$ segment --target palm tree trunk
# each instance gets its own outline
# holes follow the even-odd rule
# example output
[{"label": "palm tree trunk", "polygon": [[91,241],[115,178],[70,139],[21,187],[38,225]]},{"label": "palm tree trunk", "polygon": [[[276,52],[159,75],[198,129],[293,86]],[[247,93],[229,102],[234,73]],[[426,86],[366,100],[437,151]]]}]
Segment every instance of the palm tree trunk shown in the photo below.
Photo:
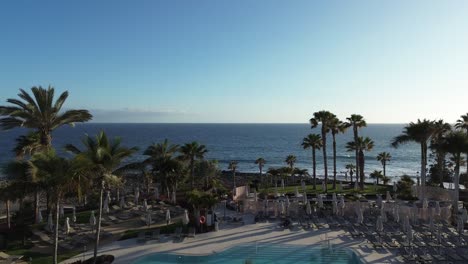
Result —
[{"label": "palm tree trunk", "polygon": [[454,214],[456,215],[458,214],[458,210],[459,192],[459,178],[460,170],[461,156],[459,153],[455,158],[455,164],[456,162],[455,169],[454,177],[455,185],[455,193],[454,206],[453,204],[454,210]]},{"label": "palm tree trunk", "polygon": [[58,244],[59,238],[58,240],[59,224],[59,211],[60,211],[59,207],[59,203],[60,199],[57,198],[55,206],[55,223],[54,242],[54,248],[53,263],[56,264],[58,263],[58,258],[57,260],[58,252]]},{"label": "palm tree trunk", "polygon": [[316,190],[316,155],[315,148],[313,148],[312,151],[312,155],[313,171],[313,189]]},{"label": "palm tree trunk", "polygon": [[383,164],[383,176],[386,176],[386,162],[384,159]]},{"label": "palm tree trunk", "polygon": [[39,217],[39,187],[37,186],[35,187],[34,200],[34,209],[35,223],[38,223]]},{"label": "palm tree trunk", "polygon": [[[356,163],[355,167],[356,175],[356,181],[358,181],[359,176],[360,178],[359,161],[359,151],[357,147],[355,150],[355,157]],[[357,126],[355,125],[353,125],[354,141],[356,147],[357,145],[358,137],[358,133]],[[351,183],[352,181],[352,175],[351,177]]]},{"label": "palm tree trunk", "polygon": [[336,173],[337,175],[336,166],[336,141],[335,134],[332,134],[333,140],[333,180],[333,189],[336,189]]},{"label": "palm tree trunk", "polygon": [[7,226],[9,230],[11,228],[10,213],[10,200],[8,199],[6,199],[6,214]]},{"label": "palm tree trunk", "polygon": [[360,150],[359,153],[359,167],[360,173],[359,171],[360,177],[360,189],[363,190],[364,190],[364,165],[365,161],[364,158],[364,154],[362,150]]},{"label": "palm tree trunk", "polygon": [[97,258],[98,250],[100,235],[101,225],[102,211],[103,201],[104,185],[104,181],[102,181],[100,191],[99,202],[98,215],[97,223],[95,240],[94,253],[94,258],[93,263],[96,264]]},{"label": "palm tree trunk", "polygon": [[[326,131],[323,129],[322,130],[322,148],[323,152],[324,170],[325,186],[325,190],[323,191],[327,192],[328,190],[328,174],[327,159],[326,142]],[[323,124],[322,127],[323,128]]]}]

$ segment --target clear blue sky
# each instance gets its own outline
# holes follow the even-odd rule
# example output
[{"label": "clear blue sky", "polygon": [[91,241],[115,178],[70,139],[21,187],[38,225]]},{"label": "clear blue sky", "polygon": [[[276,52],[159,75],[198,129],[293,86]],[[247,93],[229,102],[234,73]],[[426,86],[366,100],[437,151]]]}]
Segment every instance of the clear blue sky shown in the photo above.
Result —
[{"label": "clear blue sky", "polygon": [[468,110],[468,1],[395,1],[311,1],[238,0],[186,1],[173,0],[123,1],[38,1],[6,0],[0,2],[0,103],[16,95],[19,88],[29,89],[32,85],[55,86],[58,91],[70,90],[68,107],[91,109],[97,122],[307,122],[313,112],[324,109],[334,112],[341,118],[357,112],[373,123],[393,123],[414,121],[418,118],[442,118],[451,123]]}]

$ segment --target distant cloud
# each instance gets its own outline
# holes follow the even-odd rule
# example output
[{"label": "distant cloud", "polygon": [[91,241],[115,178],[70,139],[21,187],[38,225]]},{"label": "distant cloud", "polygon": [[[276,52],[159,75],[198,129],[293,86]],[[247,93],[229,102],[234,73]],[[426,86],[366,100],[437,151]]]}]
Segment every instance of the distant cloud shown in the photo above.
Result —
[{"label": "distant cloud", "polygon": [[160,122],[181,122],[187,119],[193,115],[182,111],[168,109],[158,110],[133,109],[129,108],[124,108],[122,109],[93,109],[89,110],[93,116],[92,122],[101,122],[124,123],[137,123]]}]

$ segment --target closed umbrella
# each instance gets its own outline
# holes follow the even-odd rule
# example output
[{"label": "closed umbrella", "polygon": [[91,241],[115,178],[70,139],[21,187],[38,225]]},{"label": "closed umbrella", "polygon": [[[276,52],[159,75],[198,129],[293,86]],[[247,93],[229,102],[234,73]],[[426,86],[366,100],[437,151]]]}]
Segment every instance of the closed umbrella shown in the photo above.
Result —
[{"label": "closed umbrella", "polygon": [[43,222],[43,218],[41,210],[38,211],[37,223],[35,224],[38,224]]},{"label": "closed umbrella", "polygon": [[437,241],[439,245],[440,245],[442,241],[442,237],[441,230],[439,227],[437,230]]},{"label": "closed umbrella", "polygon": [[64,208],[62,204],[59,206],[59,212],[60,218],[63,218],[65,214],[64,213]]},{"label": "closed umbrella", "polygon": [[147,213],[146,219],[146,223],[148,227],[150,227],[152,222],[152,218],[151,213],[149,210]]},{"label": "closed umbrella", "polygon": [[157,200],[158,199],[159,201],[160,196],[159,189],[156,185],[154,192],[156,192],[154,194]]},{"label": "closed umbrella", "polygon": [[288,197],[286,195],[286,200],[285,204],[286,208],[286,215],[289,215],[290,206],[290,202]]},{"label": "closed umbrella", "polygon": [[400,221],[400,216],[399,207],[398,204],[395,208],[395,222],[399,223]]},{"label": "closed umbrella", "polygon": [[426,209],[428,208],[428,202],[427,198],[424,198],[423,201],[423,208]]},{"label": "closed umbrella", "polygon": [[54,225],[52,213],[50,212],[48,216],[48,218],[47,227],[48,231],[52,232],[54,229]]},{"label": "closed umbrella", "polygon": [[441,211],[440,202],[438,201],[436,201],[435,211],[435,215],[439,216],[441,215]]},{"label": "closed umbrella", "polygon": [[335,213],[335,216],[338,212],[338,206],[337,201],[333,201],[332,203],[333,205],[332,210],[334,215]]},{"label": "closed umbrella", "polygon": [[103,208],[104,213],[109,213],[109,193],[108,191],[104,201]]},{"label": "closed umbrella", "polygon": [[382,199],[382,195],[381,194],[377,194],[377,205],[380,209],[382,206],[382,201],[383,203]]},{"label": "closed umbrella", "polygon": [[304,192],[303,197],[303,201],[304,203],[308,203],[307,196],[306,192]]},{"label": "closed umbrella", "polygon": [[295,197],[299,197],[299,193],[298,186],[296,186],[295,189]]},{"label": "closed umbrella", "polygon": [[434,233],[435,226],[434,223],[433,217],[434,216],[430,215],[429,222],[429,226],[431,234]]},{"label": "closed umbrella", "polygon": [[76,209],[77,208],[73,207],[72,216],[72,222],[75,223],[76,223]]},{"label": "closed umbrella", "polygon": [[279,197],[280,195],[278,191],[278,188],[276,183],[275,186],[275,197]]},{"label": "closed umbrella", "polygon": [[64,231],[66,235],[67,233],[67,236],[70,232],[70,226],[69,217],[66,217],[65,220]]},{"label": "closed umbrella", "polygon": [[254,201],[257,202],[258,201],[257,192],[255,188],[254,193]]},{"label": "closed umbrella", "polygon": [[167,209],[166,212],[166,221],[167,225],[171,223],[171,215],[169,209]]},{"label": "closed umbrella", "polygon": [[145,213],[148,209],[147,199],[144,199],[143,204],[143,211],[145,211]]},{"label": "closed umbrella", "polygon": [[336,193],[333,193],[332,196],[332,200],[333,202],[337,202],[337,198]]},{"label": "closed umbrella", "polygon": [[90,220],[89,219],[90,225],[94,228],[96,225],[96,219],[94,211],[91,211]]},{"label": "closed umbrella", "polygon": [[283,202],[281,202],[281,214],[284,215],[285,215],[286,212],[285,207],[285,203]]},{"label": "closed umbrella", "polygon": [[139,205],[138,204],[140,193],[138,185],[135,190],[135,192],[134,201],[135,205]]},{"label": "closed umbrella", "polygon": [[307,215],[311,215],[312,213],[312,211],[311,206],[309,202],[307,202],[306,205],[306,211]]},{"label": "closed umbrella", "polygon": [[277,217],[278,217],[278,210],[279,202],[277,201],[275,202],[274,203],[274,216]]},{"label": "closed umbrella", "polygon": [[358,207],[358,217],[357,222],[360,224],[364,223],[363,222],[363,212],[361,208],[362,207]]},{"label": "closed umbrella", "polygon": [[188,225],[189,221],[188,211],[186,210],[184,210],[183,224],[186,225]]},{"label": "closed umbrella", "polygon": [[326,189],[326,185],[325,181],[322,181],[322,191],[325,191]]},{"label": "closed umbrella", "polygon": [[381,212],[381,216],[380,216],[382,220],[382,222],[387,222],[387,218],[385,210],[385,209],[382,205]]},{"label": "closed umbrella", "polygon": [[410,223],[408,215],[405,215],[403,223],[403,230],[406,231],[407,231],[410,226]]},{"label": "closed umbrella", "polygon": [[386,201],[389,202],[391,201],[391,196],[389,191],[387,191],[386,194]]},{"label": "closed umbrella", "polygon": [[410,245],[413,239],[413,232],[411,227],[408,227],[407,232],[406,230],[407,234],[407,241],[408,245]]},{"label": "closed umbrella", "polygon": [[116,201],[119,201],[120,199],[120,190],[121,189],[117,188],[116,193]]},{"label": "closed umbrella", "polygon": [[125,201],[125,197],[123,194],[120,199],[120,205],[119,203],[120,208],[124,209],[126,206]]},{"label": "closed umbrella", "polygon": [[323,199],[321,194],[319,194],[317,198],[318,198],[318,206],[319,208],[323,208],[324,207],[323,203]]},{"label": "closed umbrella", "polygon": [[284,191],[285,187],[284,179],[281,179],[281,186]]},{"label": "closed umbrella", "polygon": [[303,189],[304,193],[306,190],[306,186],[304,180],[301,180],[302,191]]},{"label": "closed umbrella", "polygon": [[174,203],[175,205],[176,201],[176,192],[174,191],[172,191],[172,203]]},{"label": "closed umbrella", "polygon": [[383,230],[383,220],[381,216],[378,216],[376,224],[376,231],[378,232],[382,232]]},{"label": "closed umbrella", "polygon": [[358,190],[358,184],[357,179],[355,182],[354,189],[357,190]]},{"label": "closed umbrella", "polygon": [[341,215],[344,216],[345,203],[344,196],[341,196],[340,199],[340,203]]},{"label": "closed umbrella", "polygon": [[397,187],[396,182],[393,182],[393,192],[397,192]]}]

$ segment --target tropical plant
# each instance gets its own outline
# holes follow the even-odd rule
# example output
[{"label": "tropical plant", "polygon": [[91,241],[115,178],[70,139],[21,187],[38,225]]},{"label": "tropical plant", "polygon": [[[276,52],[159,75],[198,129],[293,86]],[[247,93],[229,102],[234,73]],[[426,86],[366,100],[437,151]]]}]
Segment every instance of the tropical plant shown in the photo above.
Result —
[{"label": "tropical plant", "polygon": [[461,154],[468,152],[468,136],[463,132],[459,131],[455,131],[448,134],[445,139],[445,142],[442,147],[448,153],[452,154],[455,164],[454,175],[455,193],[454,206],[454,210],[455,214],[458,213],[459,190],[459,186],[460,180],[459,181],[460,172],[460,168],[462,161]]},{"label": "tropical plant", "polygon": [[297,159],[296,156],[292,155],[288,155],[285,160],[285,163],[288,164],[290,170],[291,176],[292,179],[293,177],[293,183],[294,181],[294,164],[295,164]]},{"label": "tropical plant", "polygon": [[86,135],[82,142],[84,146],[83,151],[73,145],[69,144],[65,147],[67,151],[75,154],[75,160],[79,169],[79,173],[88,174],[92,178],[99,190],[99,200],[98,217],[96,231],[94,251],[94,263],[96,263],[97,257],[97,252],[99,244],[102,214],[103,197],[103,193],[106,185],[118,184],[120,180],[118,176],[114,174],[119,168],[123,160],[129,157],[138,150],[134,146],[133,148],[121,147],[121,138],[114,138],[113,140],[109,140],[106,134],[102,131],[94,138]]},{"label": "tropical plant", "polygon": [[264,165],[266,162],[264,158],[260,157],[261,158],[257,158],[255,161],[255,164],[257,164],[259,169],[260,180],[261,178],[262,180],[262,173]]},{"label": "tropical plant", "polygon": [[[345,119],[347,119],[347,122],[345,123],[347,127],[352,127],[353,131],[353,137],[356,145],[359,137],[359,133],[358,132],[359,128],[366,127],[367,125],[366,121],[365,121],[364,117],[358,114],[353,114],[349,117]],[[362,177],[364,176],[359,174],[361,173],[359,172],[364,171],[360,169],[359,153],[358,149],[355,149],[355,164],[356,170],[355,168],[356,174],[356,180],[358,177]]]},{"label": "tropical plant", "polygon": [[403,175],[397,183],[397,188],[399,195],[401,198],[405,198],[407,199],[412,198],[411,188],[415,183],[413,179],[409,176],[407,175]]},{"label": "tropical plant", "polygon": [[329,125],[332,136],[333,156],[333,189],[336,189],[336,176],[337,172],[336,167],[336,135],[340,133],[344,133],[348,126],[337,118],[335,118],[331,120],[330,125]]},{"label": "tropical plant", "polygon": [[221,188],[222,186],[218,178],[219,173],[218,166],[218,162],[215,160],[203,160],[198,162],[197,162],[195,166],[195,173],[196,177],[201,179],[204,183],[205,188],[205,191],[215,188]]},{"label": "tropical plant", "polygon": [[345,167],[347,171],[348,171],[350,175],[350,180],[352,184],[353,182],[353,175],[356,169],[355,165],[350,163],[345,166]]},{"label": "tropical plant", "polygon": [[[311,128],[315,128],[316,127],[321,123],[321,127],[322,147],[323,154],[324,170],[324,179],[326,183],[328,180],[328,176],[327,155],[326,140],[326,136],[330,129],[329,127],[331,122],[337,117],[329,111],[320,111],[314,113],[312,118],[310,120]],[[328,186],[325,190],[326,193],[327,191]]]},{"label": "tropical plant", "polygon": [[386,176],[386,168],[387,162],[389,162],[391,160],[392,156],[387,152],[382,152],[377,155],[377,161],[380,161],[383,167],[383,176]]},{"label": "tropical plant", "polygon": [[374,170],[373,172],[369,174],[370,178],[375,179],[376,181],[377,186],[379,183],[379,179],[381,179],[385,176],[382,173],[382,171]]},{"label": "tropical plant", "polygon": [[412,122],[408,125],[404,127],[402,134],[394,138],[392,142],[392,146],[396,148],[400,145],[412,141],[420,144],[421,150],[421,174],[422,186],[425,186],[426,180],[427,153],[428,143],[430,139],[434,132],[434,121],[430,121],[425,119],[422,121],[418,119],[417,123]]},{"label": "tropical plant", "polygon": [[270,167],[269,169],[268,167],[267,174],[271,176],[271,178],[272,184],[274,180],[276,186],[278,182],[278,177],[280,173],[278,169]]},{"label": "tropical plant", "polygon": [[236,188],[236,175],[235,175],[237,168],[238,162],[236,161],[230,161],[229,166],[228,164],[228,169],[231,170],[233,177],[233,181],[234,191]]},{"label": "tropical plant", "polygon": [[373,149],[374,143],[369,137],[358,137],[357,141],[352,141],[347,143],[346,147],[348,151],[358,150],[359,164],[358,169],[359,167],[359,177],[360,189],[363,190],[364,188],[364,174],[365,160],[364,151],[370,151]]},{"label": "tropical plant", "polygon": [[316,190],[316,150],[320,150],[322,146],[322,142],[321,138],[319,134],[309,134],[308,136],[303,139],[302,145],[304,149],[308,149],[308,148],[312,149],[312,157],[313,177],[313,189]]},{"label": "tropical plant", "polygon": [[204,145],[200,145],[198,142],[194,141],[195,142],[187,143],[180,148],[180,150],[182,154],[183,159],[188,160],[190,169],[191,187],[193,190],[194,186],[194,173],[195,159],[203,159],[205,155],[208,151]]},{"label": "tropical plant", "polygon": [[63,198],[68,191],[75,189],[76,179],[76,175],[73,164],[71,161],[57,156],[53,150],[50,150],[46,152],[34,155],[31,161],[31,171],[33,171],[32,175],[36,178],[50,186],[50,195],[55,206],[54,248],[53,263],[58,263],[57,257],[59,240],[58,231],[59,233],[59,207],[62,202]]},{"label": "tropical plant", "polygon": [[[460,119],[457,120],[455,126],[455,128],[462,130],[465,130],[467,135],[468,135],[468,113],[464,115],[461,115]],[[466,166],[466,173],[468,177],[468,163]],[[468,152],[465,153],[466,157],[466,161],[468,162]]]},{"label": "tropical plant", "polygon": [[[433,125],[434,125],[434,131],[430,143],[430,148],[436,156],[436,165],[431,168],[430,173],[433,174],[435,169],[438,176],[438,181],[441,187],[443,186],[443,179],[446,172],[446,166],[445,162],[446,158],[446,154],[445,150],[443,146],[445,141],[445,137],[452,129],[450,124],[445,122],[441,119],[442,120],[435,121]],[[434,178],[436,177],[431,177]]]}]

